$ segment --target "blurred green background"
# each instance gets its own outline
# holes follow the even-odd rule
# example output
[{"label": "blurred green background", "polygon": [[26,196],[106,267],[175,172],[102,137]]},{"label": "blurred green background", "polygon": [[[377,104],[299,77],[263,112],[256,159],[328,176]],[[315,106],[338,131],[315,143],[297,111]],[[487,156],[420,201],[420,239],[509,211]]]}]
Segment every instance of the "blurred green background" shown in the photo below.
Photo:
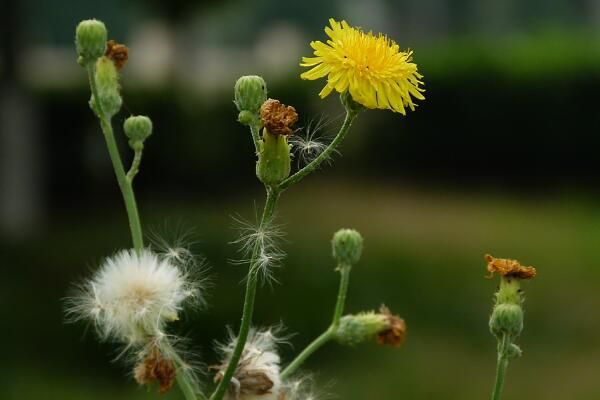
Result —
[{"label": "blurred green background", "polygon": [[[252,221],[264,198],[255,176],[250,134],[236,122],[231,87],[240,74],[261,74],[268,82],[271,95],[298,109],[302,127],[324,116],[332,123],[323,129],[324,136],[335,134],[343,111],[335,95],[321,102],[317,94],[324,82],[301,82],[299,58],[310,54],[309,40],[324,39],[323,27],[331,16],[365,28],[388,33],[403,49],[411,48],[426,83],[426,100],[405,117],[380,110],[362,113],[335,161],[284,194],[278,218],[288,233],[283,245],[288,257],[276,274],[280,283],[259,291],[255,321],[259,326],[282,322],[296,335],[282,351],[286,363],[327,325],[335,299],[337,279],[328,244],[332,233],[342,226],[360,229],[367,241],[363,259],[352,272],[347,311],[356,312],[386,304],[408,321],[407,343],[397,351],[368,344],[352,349],[329,344],[305,364],[322,395],[345,399],[412,399],[471,400],[489,398],[495,371],[495,341],[486,328],[497,280],[486,280],[483,253],[515,258],[538,268],[540,277],[524,286],[527,294],[525,330],[520,342],[525,357],[510,363],[504,399],[600,399],[600,321],[599,317],[600,201],[598,196],[600,55],[600,3],[596,0],[403,0],[277,2],[273,0],[206,2],[29,0],[7,3],[0,13],[2,36],[0,104],[0,261],[0,315],[3,321],[0,399],[150,399],[160,397],[136,386],[123,364],[111,362],[117,351],[112,344],[99,344],[89,326],[65,324],[61,303],[74,283],[88,275],[102,258],[129,244],[126,216],[97,122],[88,108],[89,90],[73,50],[73,32],[78,20],[95,17],[105,21],[112,37],[129,45],[131,58],[123,73],[124,111],[114,120],[117,125],[130,113],[149,114],[155,125],[136,184],[145,229],[171,239],[181,230],[194,229],[193,249],[208,259],[212,280],[208,308],[188,316],[172,328],[190,339],[203,364],[216,364],[212,341],[224,337],[225,325],[238,326],[245,268],[230,264],[236,253],[233,214]],[[166,399],[182,398],[175,389]],[[121,136],[122,155],[130,157]]]}]

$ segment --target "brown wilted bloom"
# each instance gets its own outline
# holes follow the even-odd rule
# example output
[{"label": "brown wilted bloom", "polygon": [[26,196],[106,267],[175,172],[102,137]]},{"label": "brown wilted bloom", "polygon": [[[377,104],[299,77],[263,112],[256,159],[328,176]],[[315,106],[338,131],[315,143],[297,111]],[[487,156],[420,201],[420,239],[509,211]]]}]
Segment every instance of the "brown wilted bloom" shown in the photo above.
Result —
[{"label": "brown wilted bloom", "polygon": [[261,105],[260,113],[263,125],[269,133],[288,136],[292,135],[294,132],[291,127],[298,121],[298,115],[294,107],[290,106],[286,106],[277,100],[273,99],[268,99]]},{"label": "brown wilted bloom", "polygon": [[128,47],[122,44],[118,44],[115,40],[109,40],[106,44],[106,51],[105,55],[113,61],[116,67],[119,71],[123,68],[128,59]]},{"label": "brown wilted bloom", "polygon": [[517,260],[496,258],[488,254],[483,257],[488,262],[487,269],[490,274],[489,277],[491,278],[495,272],[502,276],[507,277],[514,277],[520,279],[530,279],[536,277],[536,268],[529,266],[522,266]]},{"label": "brown wilted bloom", "polygon": [[159,393],[164,394],[168,392],[174,384],[176,377],[176,369],[172,360],[165,359],[157,347],[153,346],[146,358],[137,365],[134,369],[134,376],[137,382],[142,385],[146,385],[151,383],[156,380],[160,384]]},{"label": "brown wilted bloom", "polygon": [[406,325],[403,319],[396,315],[392,314],[390,310],[385,306],[381,306],[380,313],[384,315],[388,318],[389,329],[378,334],[378,343],[381,345],[389,345],[393,347],[397,347],[401,346],[405,339],[406,331]]}]

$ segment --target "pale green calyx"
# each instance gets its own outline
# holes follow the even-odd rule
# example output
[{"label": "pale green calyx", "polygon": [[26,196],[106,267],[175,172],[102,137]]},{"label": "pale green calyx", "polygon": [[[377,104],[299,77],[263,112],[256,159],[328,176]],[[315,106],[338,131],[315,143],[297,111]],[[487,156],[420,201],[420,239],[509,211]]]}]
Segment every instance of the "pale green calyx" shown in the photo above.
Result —
[{"label": "pale green calyx", "polygon": [[359,232],[353,229],[341,229],[335,233],[332,240],[332,248],[333,256],[341,265],[353,265],[357,263],[361,257],[363,246],[363,239]]},{"label": "pale green calyx", "polygon": [[494,307],[489,323],[491,332],[500,339],[503,335],[507,335],[512,338],[515,338],[519,336],[523,329],[523,311],[520,305],[507,303],[499,304]]},{"label": "pale green calyx", "polygon": [[118,72],[112,60],[107,57],[103,56],[96,61],[95,78],[101,110],[98,109],[94,98],[92,98],[91,103],[92,108],[98,112],[101,111],[109,118],[110,118],[119,112],[122,104],[122,99],[120,93],[120,89]]},{"label": "pale green calyx", "polygon": [[365,109],[363,105],[355,101],[348,90],[346,90],[340,94],[340,99],[343,105],[348,112],[357,113],[363,109]]},{"label": "pale green calyx", "polygon": [[273,186],[280,183],[290,175],[291,167],[291,146],[288,144],[287,135],[271,134],[265,127],[263,130],[262,139],[259,143],[259,148],[258,159],[256,167],[256,174],[259,180],[267,186]]},{"label": "pale green calyx", "polygon": [[354,346],[366,341],[374,339],[382,332],[390,329],[390,325],[387,316],[372,311],[351,315],[347,315],[341,318],[339,326],[335,334],[335,340],[341,344],[345,345]]},{"label": "pale green calyx", "polygon": [[143,144],[146,139],[151,135],[153,126],[152,122],[149,117],[145,116],[130,116],[124,121],[123,127],[125,134],[129,140],[129,144],[131,148],[135,150],[139,150],[143,148]]},{"label": "pale green calyx", "polygon": [[258,76],[243,76],[238,79],[234,88],[234,102],[239,112],[238,119],[240,123],[247,125],[257,121],[260,117],[259,112],[261,106],[267,99],[267,88],[266,83],[262,77]]},{"label": "pale green calyx", "polygon": [[103,22],[93,19],[81,21],[76,28],[76,46],[79,57],[80,64],[84,66],[94,62],[105,54],[107,38],[107,31]]}]

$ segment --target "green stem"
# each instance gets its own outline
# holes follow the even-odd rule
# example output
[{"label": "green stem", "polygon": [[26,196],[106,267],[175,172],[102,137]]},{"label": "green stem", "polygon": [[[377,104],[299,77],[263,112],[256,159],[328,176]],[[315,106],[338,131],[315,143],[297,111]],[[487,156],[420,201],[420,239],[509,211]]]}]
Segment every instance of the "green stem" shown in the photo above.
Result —
[{"label": "green stem", "polygon": [[[258,277],[257,259],[261,250],[261,241],[256,241],[250,261],[250,265],[246,285],[246,290],[241,323],[237,338],[237,341],[226,369],[220,382],[209,400],[221,400],[225,393],[234,374],[244,349],[248,336],[251,325],[256,293]],[[267,196],[259,228],[260,231],[268,224],[273,216],[280,193],[278,190],[267,188]]]},{"label": "green stem", "polygon": [[132,184],[133,180],[139,171],[139,167],[141,162],[142,156],[142,149],[136,149],[134,152],[134,157],[130,168],[126,175],[127,179]]},{"label": "green stem", "polygon": [[503,336],[498,349],[498,356],[496,377],[494,389],[492,396],[492,400],[500,400],[507,367],[508,365],[508,347],[510,344],[507,335],[503,335]]},{"label": "green stem", "polygon": [[334,327],[331,327],[328,329],[307,346],[294,360],[284,369],[280,375],[280,379],[283,381],[289,378],[302,364],[308,358],[321,347],[325,344],[330,340],[331,340],[335,333]]},{"label": "green stem", "polygon": [[337,299],[332,322],[328,329],[307,346],[283,371],[280,375],[281,380],[285,380],[291,376],[312,354],[334,337],[339,326],[339,322],[343,313],[345,305],[351,267],[350,265],[341,265],[337,268],[340,270],[341,276]]},{"label": "green stem", "polygon": [[112,125],[110,119],[106,114],[102,108],[96,84],[94,70],[94,65],[88,65],[87,68],[89,82],[97,115],[98,116],[113,167],[125,204],[134,248],[139,251],[144,247],[140,220],[131,180],[127,178],[114,136]]},{"label": "green stem", "polygon": [[280,183],[279,188],[280,190],[284,190],[297,183],[303,178],[315,170],[324,161],[329,158],[339,144],[344,139],[358,112],[350,110],[347,110],[346,116],[342,126],[334,139],[324,151],[315,159],[300,170]]},{"label": "green stem", "polygon": [[262,126],[262,122],[259,116],[255,121],[250,124],[250,129],[255,149],[257,156],[260,150],[260,130]]},{"label": "green stem", "polygon": [[339,321],[342,316],[344,309],[346,300],[346,296],[349,283],[349,278],[351,267],[350,265],[340,265],[338,268],[341,274],[340,284],[339,286],[338,295],[333,318],[332,321],[332,326],[337,330],[339,325]]},{"label": "green stem", "polygon": [[169,342],[162,344],[169,349],[169,355],[172,357],[173,361],[177,368],[176,378],[178,385],[186,400],[206,400],[206,398],[199,388],[197,381],[191,372],[190,367],[178,354],[172,347]]}]

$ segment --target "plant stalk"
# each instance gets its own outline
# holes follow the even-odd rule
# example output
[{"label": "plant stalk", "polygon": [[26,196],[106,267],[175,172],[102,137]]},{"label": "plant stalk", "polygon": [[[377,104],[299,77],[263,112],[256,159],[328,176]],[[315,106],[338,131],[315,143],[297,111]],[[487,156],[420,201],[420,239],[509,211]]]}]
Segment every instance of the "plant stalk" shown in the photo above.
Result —
[{"label": "plant stalk", "polygon": [[281,380],[283,381],[290,377],[310,356],[326,343],[333,338],[339,326],[339,322],[343,314],[348,286],[351,267],[350,265],[341,265],[337,268],[340,270],[341,276],[337,299],[331,325],[330,325],[328,329],[307,346],[283,371],[280,375]]},{"label": "plant stalk", "polygon": [[[221,400],[225,393],[234,374],[242,354],[246,343],[251,325],[256,294],[258,277],[257,260],[261,247],[260,241],[257,241],[254,247],[250,262],[250,266],[246,284],[246,290],[241,323],[236,344],[224,374],[216,389],[209,400]],[[267,188],[267,196],[262,217],[260,222],[259,229],[263,229],[270,221],[273,216],[280,193],[277,189]]]},{"label": "plant stalk", "polygon": [[94,64],[86,66],[90,86],[96,110],[112,164],[124,201],[127,213],[132,240],[134,248],[139,252],[144,246],[140,219],[132,184],[132,180],[127,177],[118,149],[114,136],[112,125],[110,119],[104,111],[98,94],[94,71]]},{"label": "plant stalk", "polygon": [[496,377],[493,394],[492,395],[492,400],[500,400],[507,367],[508,365],[508,347],[510,343],[506,334],[504,334],[501,341],[499,345]]},{"label": "plant stalk", "polygon": [[284,190],[297,183],[307,175],[316,170],[321,163],[329,158],[336,148],[345,137],[358,113],[357,111],[347,110],[345,119],[342,126],[334,139],[324,151],[316,158],[314,160],[279,184],[279,189]]}]

